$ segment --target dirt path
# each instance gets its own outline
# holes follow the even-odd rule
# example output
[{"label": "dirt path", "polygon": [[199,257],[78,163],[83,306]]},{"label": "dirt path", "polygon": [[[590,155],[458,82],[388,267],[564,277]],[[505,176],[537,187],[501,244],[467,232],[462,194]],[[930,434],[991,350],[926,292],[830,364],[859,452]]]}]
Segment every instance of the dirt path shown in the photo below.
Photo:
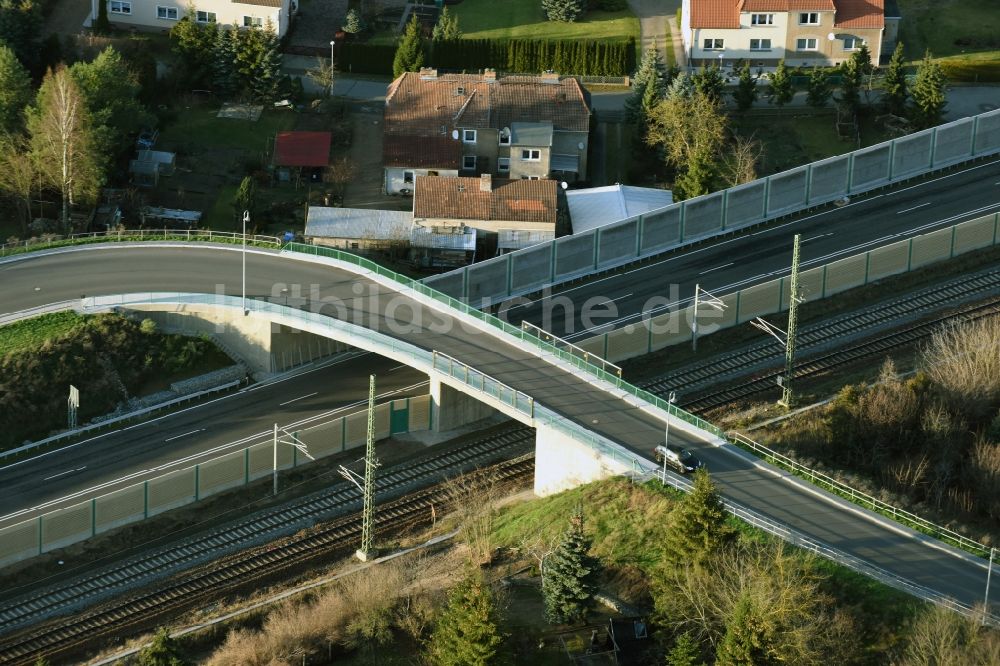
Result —
[{"label": "dirt path", "polygon": [[[677,49],[672,44],[670,34],[679,34],[676,30],[672,32],[668,26],[668,19],[674,16],[680,4],[680,0],[629,0],[629,6],[640,19],[641,42],[643,52],[655,42],[665,63],[671,62],[673,58],[668,57],[667,49],[671,47],[676,54]],[[684,49],[680,49],[682,56]]]}]

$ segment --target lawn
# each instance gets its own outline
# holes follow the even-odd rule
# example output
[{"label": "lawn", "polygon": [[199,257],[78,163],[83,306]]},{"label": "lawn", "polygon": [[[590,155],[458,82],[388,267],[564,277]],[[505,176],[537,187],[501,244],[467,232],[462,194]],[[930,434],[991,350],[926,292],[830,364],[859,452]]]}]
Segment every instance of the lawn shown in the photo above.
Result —
[{"label": "lawn", "polygon": [[505,0],[501,6],[491,0],[465,0],[450,8],[457,16],[464,37],[470,39],[508,39],[515,38],[538,39],[594,39],[604,41],[618,41],[633,37],[638,40],[640,31],[638,18],[629,10],[614,12],[588,11],[582,20],[571,23],[547,21],[544,17],[539,0]]},{"label": "lawn", "polygon": [[929,48],[934,56],[939,57],[975,52],[994,51],[996,59],[1000,59],[1000,3],[995,0],[897,0],[902,16],[900,40],[904,43],[909,59],[918,59],[923,56],[925,50]]},{"label": "lawn", "polygon": [[74,312],[58,312],[24,320],[0,327],[0,358],[10,353],[19,352],[39,348],[45,341],[62,336],[72,331],[84,321],[84,317]]},{"label": "lawn", "polygon": [[193,105],[179,110],[160,134],[160,144],[172,146],[190,146],[200,151],[218,148],[230,150],[237,149],[256,152],[263,150],[269,152],[276,132],[290,130],[295,126],[296,114],[288,110],[265,110],[258,121],[216,117],[220,106],[215,103],[202,105]]}]

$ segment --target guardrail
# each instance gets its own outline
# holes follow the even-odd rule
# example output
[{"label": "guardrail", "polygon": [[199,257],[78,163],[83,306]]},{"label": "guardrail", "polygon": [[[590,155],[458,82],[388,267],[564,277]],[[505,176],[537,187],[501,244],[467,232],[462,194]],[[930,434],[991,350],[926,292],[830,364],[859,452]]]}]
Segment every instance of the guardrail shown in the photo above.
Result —
[{"label": "guardrail", "polygon": [[555,346],[561,346],[566,349],[571,353],[581,358],[587,362],[597,366],[606,371],[610,368],[617,377],[622,378],[622,367],[610,362],[598,355],[588,351],[535,325],[525,319],[521,324],[522,330],[529,332],[544,341]]},{"label": "guardrail", "polygon": [[721,438],[726,434],[716,426],[654,395],[631,384],[615,374],[608,372],[601,367],[557,347],[529,333],[494,316],[476,309],[457,299],[440,292],[432,287],[395,272],[363,257],[332,248],[295,243],[288,243],[281,250],[330,258],[350,264],[391,280],[418,293],[491,326],[498,330],[554,356],[587,373],[686,422]]},{"label": "guardrail", "polygon": [[[105,242],[172,241],[242,243],[244,237],[242,233],[195,229],[184,229],[180,230],[162,228],[154,229],[125,230],[61,235],[52,234],[13,243],[0,244],[0,257],[4,257],[34,251],[74,245]],[[282,241],[276,237],[261,235],[246,235],[247,244],[279,247]]]},{"label": "guardrail", "polygon": [[931,522],[917,515],[891,505],[820,472],[815,471],[791,458],[752,440],[741,433],[733,431],[728,434],[730,440],[767,461],[785,469],[841,497],[924,533],[956,546],[974,555],[986,558],[990,556],[990,549],[977,542],[949,529]]},{"label": "guardrail", "polygon": [[494,398],[533,419],[535,414],[533,398],[497,380],[446,354],[436,350],[432,352],[431,367],[436,370],[453,378],[458,379],[471,388]]},{"label": "guardrail", "polygon": [[[919,598],[947,608],[996,627],[1000,625],[1000,617],[996,614],[965,604],[894,574],[866,561],[811,538],[784,524],[777,522],[728,499],[722,498],[726,510],[736,517],[753,526],[780,538],[788,543],[813,553]],[[694,484],[689,479],[654,472],[650,476],[665,484],[683,492],[690,492]]]}]

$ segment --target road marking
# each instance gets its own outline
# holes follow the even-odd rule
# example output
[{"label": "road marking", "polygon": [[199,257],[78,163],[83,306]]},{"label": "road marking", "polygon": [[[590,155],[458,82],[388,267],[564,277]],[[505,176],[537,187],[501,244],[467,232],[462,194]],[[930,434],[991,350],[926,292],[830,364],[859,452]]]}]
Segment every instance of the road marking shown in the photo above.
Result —
[{"label": "road marking", "polygon": [[809,242],[815,240],[824,238],[829,237],[834,235],[834,232],[828,232],[830,233],[823,234],[805,239],[800,242],[804,243]]},{"label": "road marking", "polygon": [[389,369],[387,372],[391,373],[397,370],[409,367],[411,367],[405,364],[400,364]]},{"label": "road marking", "polygon": [[42,480],[50,480],[59,477],[86,469],[86,466],[84,466],[79,468],[62,472],[45,478]]},{"label": "road marking", "polygon": [[314,392],[307,395],[302,396],[279,404],[279,406],[284,406],[298,401],[307,398],[314,396],[318,394],[318,392]]},{"label": "road marking", "polygon": [[599,303],[593,305],[596,306],[604,305],[615,302],[615,301],[630,297],[635,293],[630,291],[630,293],[614,298],[610,298],[603,301]]},{"label": "road marking", "polygon": [[163,441],[169,442],[189,435],[204,431],[206,429],[202,428],[203,429],[194,430],[183,434],[168,438]]},{"label": "road marking", "polygon": [[702,275],[731,266],[735,264],[735,262],[730,262],[730,263],[712,268],[699,273],[699,275]]},{"label": "road marking", "polygon": [[906,209],[897,212],[896,215],[901,214],[913,211],[923,207],[931,205],[932,202],[925,202],[925,203]]}]

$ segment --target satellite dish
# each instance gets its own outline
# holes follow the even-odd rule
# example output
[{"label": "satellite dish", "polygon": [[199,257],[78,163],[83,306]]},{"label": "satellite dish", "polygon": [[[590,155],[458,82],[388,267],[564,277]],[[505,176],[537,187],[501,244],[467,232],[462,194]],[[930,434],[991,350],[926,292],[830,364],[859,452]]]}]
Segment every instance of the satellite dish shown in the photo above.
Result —
[{"label": "satellite dish", "polygon": [[564,181],[563,180],[560,184],[560,186],[563,190],[567,190],[568,188],[568,183]]},{"label": "satellite dish", "polygon": [[579,142],[578,145],[578,149],[580,150],[584,150],[585,146],[586,145],[582,142]]},{"label": "satellite dish", "polygon": [[835,40],[836,37],[834,33],[830,32],[832,33],[828,33],[827,38],[830,42],[831,41]]},{"label": "satellite dish", "polygon": [[459,133],[457,129],[456,129],[452,131],[451,135],[454,140],[457,140],[459,137]]}]

